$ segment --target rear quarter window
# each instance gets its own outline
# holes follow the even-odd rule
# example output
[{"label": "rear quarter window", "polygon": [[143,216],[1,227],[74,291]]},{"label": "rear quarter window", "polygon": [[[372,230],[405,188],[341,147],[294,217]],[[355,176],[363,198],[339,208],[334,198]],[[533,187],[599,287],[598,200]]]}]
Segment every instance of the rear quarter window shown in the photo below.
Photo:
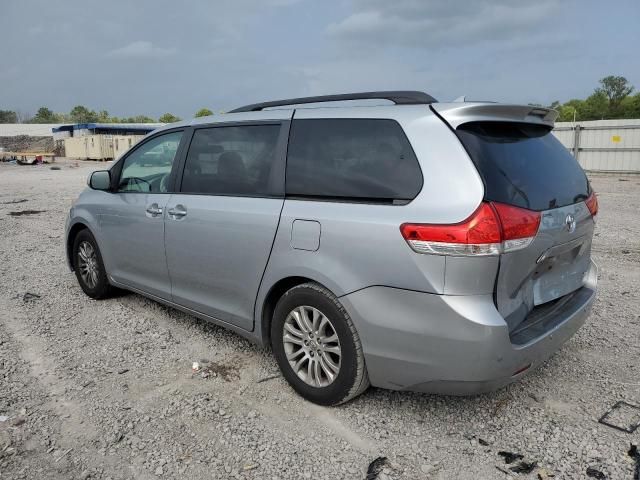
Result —
[{"label": "rear quarter window", "polygon": [[548,127],[524,123],[504,122],[471,122],[458,127],[456,133],[474,162],[485,184],[485,199],[539,211],[561,207],[583,201],[588,197],[590,188],[586,175],[576,160],[553,135]]},{"label": "rear quarter window", "polygon": [[286,194],[292,196],[358,201],[375,201],[393,203],[405,203],[416,197],[422,187],[423,179],[419,164],[408,140],[399,124],[393,120],[381,119],[304,119],[294,120],[291,128],[286,171]]}]

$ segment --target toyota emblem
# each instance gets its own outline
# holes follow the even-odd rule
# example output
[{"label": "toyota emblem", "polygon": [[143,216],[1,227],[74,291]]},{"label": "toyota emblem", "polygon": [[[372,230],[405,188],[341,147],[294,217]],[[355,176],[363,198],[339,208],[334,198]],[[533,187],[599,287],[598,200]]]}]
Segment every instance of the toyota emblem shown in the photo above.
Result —
[{"label": "toyota emblem", "polygon": [[565,219],[565,225],[569,233],[573,233],[575,230],[576,226],[576,222],[574,217],[572,214],[568,214]]}]

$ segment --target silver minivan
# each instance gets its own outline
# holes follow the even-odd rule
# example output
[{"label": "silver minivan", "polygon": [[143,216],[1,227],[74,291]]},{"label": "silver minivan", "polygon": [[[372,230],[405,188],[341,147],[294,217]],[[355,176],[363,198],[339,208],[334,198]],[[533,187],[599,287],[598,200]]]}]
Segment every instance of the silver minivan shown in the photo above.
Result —
[{"label": "silver minivan", "polygon": [[541,107],[477,102],[439,103],[426,93],[401,91],[310,97],[250,105],[219,116],[171,124],[154,131],[105,171],[96,171],[70,210],[66,231],[67,260],[87,296],[104,299],[116,288],[129,290],[223,326],[272,349],[284,377],[301,396],[317,404],[334,405],[350,400],[370,386],[446,394],[474,394],[507,385],[541,364],[577,331],[587,316],[596,294],[597,273],[590,254],[598,201],[578,163],[550,132],[558,113]]}]

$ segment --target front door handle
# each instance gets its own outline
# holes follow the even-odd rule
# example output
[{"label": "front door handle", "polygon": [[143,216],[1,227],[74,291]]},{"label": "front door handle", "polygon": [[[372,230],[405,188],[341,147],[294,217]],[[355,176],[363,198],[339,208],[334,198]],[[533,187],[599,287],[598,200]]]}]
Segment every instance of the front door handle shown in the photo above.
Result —
[{"label": "front door handle", "polygon": [[179,220],[187,215],[187,211],[186,209],[183,205],[179,204],[174,207],[170,208],[168,211],[169,217],[175,220]]},{"label": "front door handle", "polygon": [[147,206],[146,211],[150,216],[155,217],[162,214],[164,210],[156,203],[150,204],[152,205]]}]

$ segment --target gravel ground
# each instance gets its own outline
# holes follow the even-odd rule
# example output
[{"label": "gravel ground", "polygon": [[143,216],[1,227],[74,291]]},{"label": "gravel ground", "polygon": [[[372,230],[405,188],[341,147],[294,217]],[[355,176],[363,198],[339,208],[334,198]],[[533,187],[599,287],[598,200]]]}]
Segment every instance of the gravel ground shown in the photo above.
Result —
[{"label": "gravel ground", "polygon": [[[640,405],[640,299],[640,176],[592,175],[592,182],[600,197],[600,212],[593,255],[600,268],[600,294],[588,323],[544,366],[515,385],[490,394],[465,399],[372,389],[345,406],[325,409],[305,402],[287,386],[270,354],[238,336],[132,293],[103,301],[93,301],[84,295],[64,263],[64,219],[71,201],[83,187],[88,173],[102,164],[60,160],[61,170],[0,164],[0,478],[119,478],[364,479],[370,462],[379,457],[386,457],[370,478],[412,479],[543,478],[588,478],[588,471],[597,478],[632,479],[635,463],[628,453],[631,442],[640,442],[640,429],[631,435],[602,425],[596,420],[619,399]],[[192,361],[209,361],[210,378],[191,374]],[[514,474],[509,468],[533,461],[538,465],[529,473]],[[525,457],[507,465],[498,451],[514,452]],[[27,210],[39,212],[16,216],[10,214]]]}]

